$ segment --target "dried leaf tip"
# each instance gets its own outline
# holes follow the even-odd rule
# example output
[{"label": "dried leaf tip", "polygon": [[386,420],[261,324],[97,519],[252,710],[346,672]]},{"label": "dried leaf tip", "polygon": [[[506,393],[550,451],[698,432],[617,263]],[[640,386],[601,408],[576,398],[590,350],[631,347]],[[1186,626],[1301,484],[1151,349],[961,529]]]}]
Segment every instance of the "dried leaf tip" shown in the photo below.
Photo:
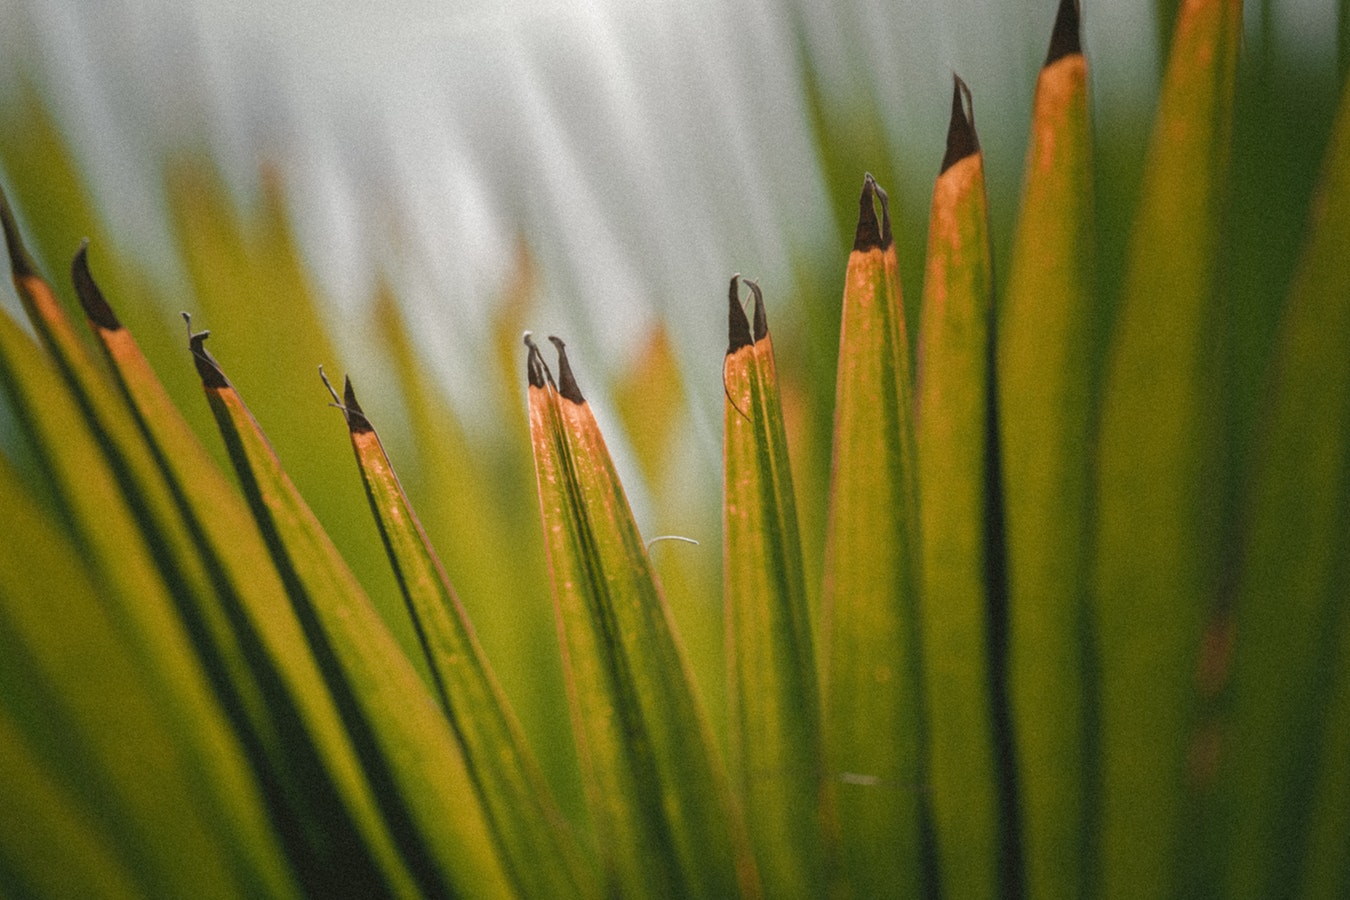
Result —
[{"label": "dried leaf tip", "polygon": [[744,283],[751,289],[754,299],[753,324],[753,338],[756,343],[768,336],[768,330],[765,306],[762,292],[757,282],[746,278]]},{"label": "dried leaf tip", "polygon": [[954,80],[951,117],[947,140],[947,147],[940,173],[944,173],[960,160],[979,152],[980,148],[973,117],[973,99],[969,88],[961,78],[953,73]]},{"label": "dried leaf tip", "polygon": [[1080,14],[1077,0],[1061,0],[1058,10],[1044,67],[1048,67],[1061,58],[1082,53],[1080,27]]},{"label": "dried leaf tip", "polygon": [[117,331],[123,326],[113,312],[91,274],[88,266],[87,253],[89,242],[86,238],[73,258],[71,267],[72,278],[78,299],[89,321],[97,327],[105,331]]},{"label": "dried leaf tip", "polygon": [[364,413],[356,397],[351,379],[348,375],[344,380],[343,409],[351,433],[356,434],[373,432],[373,427]]},{"label": "dried leaf tip", "polygon": [[549,336],[549,340],[553,343],[558,352],[559,362],[559,392],[562,397],[576,404],[582,404],[586,402],[580,391],[572,371],[566,352],[564,342],[556,336]]},{"label": "dried leaf tip", "polygon": [[729,340],[727,354],[728,356],[742,348],[753,344],[754,340],[751,333],[750,324],[740,300],[740,293],[739,289],[740,275],[736,274],[731,277],[729,291],[729,302],[728,325]]},{"label": "dried leaf tip", "polygon": [[210,331],[193,332],[189,313],[181,312],[189,334],[189,345],[197,371],[204,387],[218,389],[230,388],[230,384],[218,364],[204,346],[204,341],[210,335]]},{"label": "dried leaf tip", "polygon": [[23,241],[7,197],[0,189],[0,224],[2,224],[12,270],[13,278],[38,276],[37,268]]},{"label": "dried leaf tip", "polygon": [[853,248],[854,252],[862,252],[881,247],[881,228],[876,214],[874,196],[877,186],[871,173],[866,173],[859,203],[859,215]]},{"label": "dried leaf tip", "polygon": [[552,380],[546,365],[530,331],[525,331],[522,336],[523,342],[528,347],[527,360],[527,375],[529,386],[537,388],[544,388],[548,382]]}]

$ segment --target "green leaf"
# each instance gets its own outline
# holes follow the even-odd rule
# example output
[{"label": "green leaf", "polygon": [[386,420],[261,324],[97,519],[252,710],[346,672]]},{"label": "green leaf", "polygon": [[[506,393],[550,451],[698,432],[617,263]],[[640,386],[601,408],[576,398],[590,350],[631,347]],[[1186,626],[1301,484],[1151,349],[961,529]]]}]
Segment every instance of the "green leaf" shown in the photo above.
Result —
[{"label": "green leaf", "polygon": [[[919,620],[920,556],[912,381],[902,296],[887,196],[868,174],[863,184],[855,245],[849,257],[843,296],[842,323],[836,390],[834,446],[824,570],[825,721],[831,771],[835,776],[845,878],[859,897],[923,894],[921,786],[924,777]],[[882,216],[878,223],[873,195],[880,200]]]},{"label": "green leaf", "polygon": [[1344,865],[1336,875],[1330,860],[1343,855],[1346,815],[1332,808],[1346,803],[1348,768],[1333,753],[1350,754],[1336,731],[1346,729],[1346,636],[1350,622],[1345,579],[1350,572],[1350,506],[1350,404],[1350,272],[1345,256],[1350,240],[1350,93],[1348,89],[1326,158],[1302,259],[1288,297],[1255,453],[1249,470],[1235,603],[1238,633],[1232,671],[1230,726],[1225,738],[1224,822],[1230,825],[1226,892],[1233,897],[1268,896],[1295,885],[1305,865],[1303,891],[1332,897],[1346,890]]},{"label": "green leaf", "polygon": [[[375,297],[374,323],[397,378],[407,416],[407,450],[385,429],[389,453],[413,457],[400,466],[399,478],[456,589],[496,675],[552,785],[565,814],[581,820],[584,807],[574,749],[566,719],[566,698],[544,555],[527,422],[519,397],[518,347],[520,327],[509,334],[509,412],[504,403],[494,404],[496,423],[506,433],[495,433],[489,428],[469,429],[448,403],[444,391],[418,353],[394,293],[382,284]],[[493,369],[488,365],[484,373],[491,388]]]},{"label": "green leaf", "polygon": [[208,884],[218,897],[249,889],[292,894],[279,867],[254,873],[241,839],[267,841],[258,793],[171,610],[170,601],[114,481],[73,402],[42,352],[5,316],[0,316],[0,379],[37,447],[39,457],[60,487],[62,531],[37,512],[5,465],[0,482],[5,518],[0,550],[0,676],[6,705],[41,758],[107,823],[123,859],[141,882],[167,893],[198,893]]},{"label": "green leaf", "polygon": [[529,410],[543,523],[574,728],[587,796],[610,879],[609,891],[624,896],[723,897],[760,895],[748,842],[687,667],[672,620],[594,416],[577,387],[560,340],[554,339],[559,350],[560,388],[535,346],[529,341]]},{"label": "green leaf", "polygon": [[342,398],[332,394],[344,414],[366,492],[388,554],[431,671],[436,698],[459,738],[473,779],[523,894],[542,897],[598,896],[598,886],[585,865],[481,647],[473,627],[402,488],[378,436],[357,401],[349,378]]},{"label": "green leaf", "polygon": [[390,573],[362,491],[354,481],[331,479],[331,461],[347,454],[346,441],[332,427],[326,406],[294,403],[294,385],[309,383],[317,363],[339,360],[288,224],[284,186],[274,169],[262,171],[262,194],[254,215],[245,217],[233,204],[211,161],[189,156],[175,161],[168,173],[167,194],[170,216],[195,303],[178,307],[197,310],[215,327],[220,349],[227,349],[242,393],[250,398],[250,408],[264,426],[279,458],[356,575],[394,636],[425,678],[416,638]]},{"label": "green leaf", "polygon": [[456,738],[430,693],[280,464],[266,438],[242,400],[204,346],[205,332],[191,336],[192,351],[205,392],[251,507],[335,697],[398,846],[422,893],[493,897],[514,894]]},{"label": "green leaf", "polygon": [[834,875],[837,823],[832,789],[823,757],[820,704],[796,510],[771,339],[759,285],[748,281],[754,295],[754,331],[740,303],[738,276],[730,280],[730,341],[724,365],[724,559],[728,657],[731,680],[729,698],[733,778],[746,812],[766,892],[769,896],[821,896]]},{"label": "green leaf", "polygon": [[957,78],[953,86],[952,114],[942,172],[936,180],[930,215],[928,254],[920,316],[917,427],[918,472],[923,551],[921,603],[923,684],[926,697],[928,746],[927,769],[943,893],[954,897],[993,896],[1019,877],[1013,841],[1004,668],[1007,616],[993,388],[992,270],[983,157],[975,132],[968,88]]},{"label": "green leaf", "polygon": [[55,486],[60,512],[77,546],[109,584],[107,610],[150,682],[156,700],[170,711],[174,735],[204,793],[207,813],[214,821],[214,839],[234,861],[246,883],[289,894],[293,889],[257,783],[192,645],[193,617],[205,598],[200,562],[184,551],[181,523],[173,519],[163,482],[158,478],[148,452],[87,346],[81,342],[47,283],[37,273],[21,241],[7,203],[0,196],[0,210],[17,290],[54,359],[49,361],[7,317],[0,317],[0,364],[5,388],[31,439],[45,474]]},{"label": "green leaf", "polygon": [[124,856],[102,824],[95,821],[84,803],[70,793],[70,783],[52,770],[51,760],[28,744],[5,708],[0,706],[0,770],[6,774],[6,814],[0,818],[0,885],[20,896],[78,896],[97,885],[101,897],[134,899],[145,895],[147,889],[135,879]]},{"label": "green leaf", "polygon": [[1151,140],[1139,208],[1134,222],[1121,303],[1103,387],[1097,475],[1098,527],[1095,566],[1095,636],[1100,652],[1102,803],[1099,841],[1104,895],[1148,898],[1173,894],[1181,885],[1190,788],[1206,777],[1203,771],[1188,771],[1187,754],[1200,707],[1196,670],[1205,625],[1218,600],[1222,488],[1225,468],[1217,353],[1220,326],[1216,271],[1242,9],[1238,0],[1193,0],[1182,7]]},{"label": "green leaf", "polygon": [[1094,257],[1092,138],[1086,61],[1080,47],[1076,1],[1062,0],[1047,61],[1038,78],[1026,164],[1022,205],[997,332],[997,396],[1005,515],[1008,597],[1008,685],[1017,757],[1017,784],[1022,804],[1021,825],[1028,895],[1068,900],[1087,894],[1092,774],[1088,630],[1091,533],[1090,439],[1093,383]]},{"label": "green leaf", "polygon": [[76,292],[115,376],[212,580],[217,596],[201,606],[198,652],[211,663],[216,680],[276,808],[279,827],[308,891],[320,893],[354,889],[375,893],[411,889],[411,876],[397,851],[336,705],[261,535],[242,497],[223,475],[179,413],[128,329],[120,322],[89,273],[83,251],[75,259]]}]

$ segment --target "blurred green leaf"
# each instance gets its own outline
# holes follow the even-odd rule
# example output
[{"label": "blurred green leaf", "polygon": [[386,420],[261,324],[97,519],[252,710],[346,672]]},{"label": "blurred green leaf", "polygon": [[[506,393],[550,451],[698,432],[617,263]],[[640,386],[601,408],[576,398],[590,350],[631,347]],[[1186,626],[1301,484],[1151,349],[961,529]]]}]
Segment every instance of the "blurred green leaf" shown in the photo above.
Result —
[{"label": "blurred green leaf", "polygon": [[1088,624],[1091,553],[1091,449],[1094,325],[1099,313],[1094,294],[1093,162],[1087,64],[1080,49],[1076,0],[1061,3],[1048,61],[1039,75],[1028,145],[1022,206],[1012,254],[1011,270],[997,320],[996,378],[1006,537],[1008,596],[1008,688],[1013,720],[1027,889],[1031,896],[1070,899],[1087,893],[1092,775]]},{"label": "blurred green leaf", "polygon": [[1145,898],[1170,895],[1181,887],[1191,811],[1187,793],[1207,778],[1201,758],[1187,762],[1200,705],[1195,672],[1206,622],[1219,601],[1221,492],[1226,466],[1219,363],[1217,269],[1241,14],[1238,0],[1190,0],[1180,13],[1153,131],[1139,209],[1134,222],[1122,298],[1103,387],[1097,475],[1096,638],[1100,652],[1102,784],[1101,859],[1104,895]]},{"label": "blurred green leaf", "polygon": [[[1230,829],[1225,891],[1232,897],[1267,896],[1298,882],[1301,865],[1333,850],[1312,851],[1314,811],[1345,791],[1346,766],[1322,753],[1338,741],[1329,731],[1345,713],[1336,711],[1338,675],[1346,666],[1346,575],[1350,561],[1350,509],[1344,500],[1350,493],[1350,272],[1345,255],[1350,243],[1350,95],[1348,91],[1326,159],[1300,266],[1287,301],[1255,452],[1248,476],[1234,603],[1238,632],[1232,668],[1230,729],[1226,737],[1223,819]],[[1336,894],[1336,880],[1324,872],[1302,886],[1308,893]]]}]

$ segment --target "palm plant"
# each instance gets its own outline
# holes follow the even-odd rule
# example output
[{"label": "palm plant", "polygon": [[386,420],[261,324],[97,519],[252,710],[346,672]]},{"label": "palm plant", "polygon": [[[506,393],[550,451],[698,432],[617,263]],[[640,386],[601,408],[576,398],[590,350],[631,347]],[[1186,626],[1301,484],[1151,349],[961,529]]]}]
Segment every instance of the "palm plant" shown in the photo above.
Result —
[{"label": "palm plant", "polygon": [[[14,284],[30,328],[0,314],[0,379],[11,424],[0,466],[0,785],[0,896],[105,896],[1341,896],[1350,890],[1350,623],[1346,589],[1350,443],[1350,93],[1337,116],[1268,359],[1254,376],[1223,355],[1237,287],[1227,277],[1244,232],[1230,188],[1246,157],[1238,0],[1181,3],[1128,237],[1102,218],[1120,199],[1101,184],[1077,2],[1062,0],[1036,88],[1021,208],[1000,279],[973,91],[954,78],[946,150],[933,191],[919,304],[906,306],[890,196],[865,174],[838,316],[828,475],[810,464],[807,365],[775,341],[761,284],[731,277],[723,362],[722,642],[710,646],[689,595],[708,588],[696,565],[642,536],[591,404],[560,338],[553,367],[528,331],[518,446],[486,464],[420,368],[395,301],[382,298],[376,331],[408,407],[422,465],[406,467],[374,428],[385,411],[323,377],[360,473],[344,484],[373,514],[362,526],[343,521],[332,410],[252,389],[249,371],[333,354],[275,201],[257,235],[235,227],[209,182],[189,166],[174,171],[171,193],[220,360],[188,317],[186,341],[166,338],[128,263],[109,258],[97,284],[86,244],[71,265],[75,307],[42,274],[7,198],[0,207]],[[670,464],[669,408],[682,402],[668,334],[656,332],[631,383],[615,393],[649,478]],[[9,149],[3,163],[21,204],[62,173]],[[562,683],[553,708],[514,711],[530,680]],[[263,427],[299,434],[309,489]],[[519,509],[523,447],[532,450],[537,513]],[[539,643],[548,618],[527,599],[547,583],[557,643]],[[497,331],[513,334],[522,310],[508,304]],[[821,537],[801,524],[823,502]],[[241,306],[235,293],[285,301]]]}]

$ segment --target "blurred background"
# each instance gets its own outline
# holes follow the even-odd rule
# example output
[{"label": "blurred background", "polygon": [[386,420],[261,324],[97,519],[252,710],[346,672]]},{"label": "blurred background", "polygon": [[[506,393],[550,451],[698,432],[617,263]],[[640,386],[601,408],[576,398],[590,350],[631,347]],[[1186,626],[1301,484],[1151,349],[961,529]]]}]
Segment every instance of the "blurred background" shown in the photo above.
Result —
[{"label": "blurred background", "polygon": [[[0,0],[0,177],[45,273],[67,294],[70,255],[89,236],[93,271],[214,453],[224,458],[192,372],[178,310],[188,310],[276,445],[280,456],[400,638],[413,641],[336,414],[315,371],[349,372],[568,807],[578,807],[525,428],[521,329],[566,337],[578,377],[604,427],[645,534],[697,538],[651,548],[715,723],[721,721],[720,458],[726,279],[738,271],[764,285],[784,382],[808,558],[819,565],[841,285],[864,170],[889,189],[910,312],[920,296],[927,204],[944,148],[953,72],[971,85],[988,174],[997,262],[1003,260],[1015,222],[1031,99],[1055,14],[1055,0],[846,0],[490,0],[369,2],[156,0]],[[1227,292],[1239,452],[1259,396],[1261,373],[1348,56],[1346,0],[1248,2],[1236,132]],[[1097,133],[1102,322],[1107,322],[1175,1],[1112,0],[1083,9]],[[0,409],[0,446],[22,466],[27,450]],[[0,300],[16,316],[18,304],[7,284]]]}]

